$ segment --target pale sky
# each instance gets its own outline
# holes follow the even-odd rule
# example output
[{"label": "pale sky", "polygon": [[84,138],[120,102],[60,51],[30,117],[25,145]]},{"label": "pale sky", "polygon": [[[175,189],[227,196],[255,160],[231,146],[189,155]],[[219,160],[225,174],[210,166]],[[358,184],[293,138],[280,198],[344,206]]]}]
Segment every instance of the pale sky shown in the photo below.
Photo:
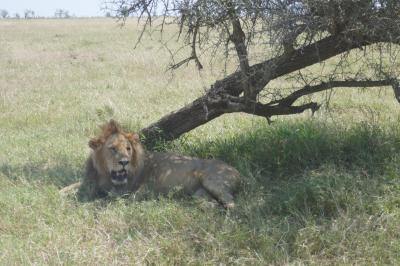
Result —
[{"label": "pale sky", "polygon": [[22,17],[25,9],[29,9],[33,10],[37,16],[53,16],[56,10],[57,9],[61,9],[68,10],[70,15],[83,16],[103,16],[106,12],[101,10],[102,4],[105,0],[0,0],[0,9],[4,9],[8,11],[11,16],[13,16],[18,12]]}]

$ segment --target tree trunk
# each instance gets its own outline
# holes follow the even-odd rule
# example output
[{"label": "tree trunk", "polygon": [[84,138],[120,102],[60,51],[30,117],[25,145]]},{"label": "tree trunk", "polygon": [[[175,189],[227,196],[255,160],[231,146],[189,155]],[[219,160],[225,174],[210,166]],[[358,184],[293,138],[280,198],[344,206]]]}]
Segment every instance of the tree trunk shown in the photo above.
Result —
[{"label": "tree trunk", "polygon": [[[163,117],[158,121],[141,130],[145,138],[145,143],[151,143],[156,140],[172,140],[193,129],[208,122],[225,113],[236,111],[227,107],[226,101],[222,100],[220,101],[214,100],[216,96],[223,94],[235,97],[239,96],[243,91],[241,79],[243,75],[238,71],[221,80],[215,82],[207,93],[182,108]],[[255,65],[251,66],[249,70],[253,84],[258,88],[262,89],[272,80],[279,77],[304,68],[316,63],[321,62],[335,56],[355,48],[367,45],[378,41],[360,37],[359,40],[346,41],[339,35],[327,37],[319,41],[302,48]],[[276,111],[272,110],[271,115],[288,114],[288,111],[282,110],[288,106],[275,106]],[[301,112],[297,108],[295,113]]]}]

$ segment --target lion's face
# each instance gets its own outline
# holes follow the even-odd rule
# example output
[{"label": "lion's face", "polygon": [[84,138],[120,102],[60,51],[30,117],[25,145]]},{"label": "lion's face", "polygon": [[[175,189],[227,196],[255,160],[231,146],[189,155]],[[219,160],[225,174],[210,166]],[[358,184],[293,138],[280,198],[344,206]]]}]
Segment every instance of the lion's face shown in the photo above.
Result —
[{"label": "lion's face", "polygon": [[131,142],[127,139],[125,135],[121,134],[114,134],[107,139],[104,145],[103,150],[103,154],[105,161],[107,169],[111,177],[111,180],[114,185],[120,185],[127,184],[128,180],[128,174],[133,172],[132,166],[130,163],[132,159],[132,155],[133,149]]},{"label": "lion's face", "polygon": [[121,130],[117,124],[114,125],[112,121],[103,129],[105,133],[101,137],[90,140],[89,145],[92,149],[97,162],[98,168],[101,166],[104,176],[111,179],[111,183],[115,186],[125,186],[128,182],[128,178],[134,174],[138,165],[138,159],[143,151],[137,134],[133,133],[126,133]]}]

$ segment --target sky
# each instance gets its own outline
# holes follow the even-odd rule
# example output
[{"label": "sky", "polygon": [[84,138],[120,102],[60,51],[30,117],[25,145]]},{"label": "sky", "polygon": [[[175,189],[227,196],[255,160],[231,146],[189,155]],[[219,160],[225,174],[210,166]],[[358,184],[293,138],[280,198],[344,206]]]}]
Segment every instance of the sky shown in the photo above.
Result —
[{"label": "sky", "polygon": [[18,12],[22,17],[25,9],[29,9],[33,10],[37,16],[47,16],[45,17],[53,16],[56,10],[57,9],[61,9],[68,10],[70,15],[83,16],[103,16],[106,12],[101,10],[102,4],[105,0],[0,0],[0,9],[4,9],[8,11],[11,16],[13,16]]}]

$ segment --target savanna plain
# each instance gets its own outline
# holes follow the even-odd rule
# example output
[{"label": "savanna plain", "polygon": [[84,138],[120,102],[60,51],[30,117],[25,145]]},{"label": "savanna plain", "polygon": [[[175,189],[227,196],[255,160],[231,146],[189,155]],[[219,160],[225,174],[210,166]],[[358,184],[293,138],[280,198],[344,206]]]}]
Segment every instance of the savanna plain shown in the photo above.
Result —
[{"label": "savanna plain", "polygon": [[[96,132],[98,125],[113,117],[127,129],[136,131],[203,94],[205,88],[224,75],[219,61],[199,72],[194,65],[185,66],[172,73],[166,70],[170,61],[170,52],[157,41],[160,36],[145,34],[140,45],[133,49],[141,30],[135,21],[129,19],[123,28],[114,19],[68,19],[64,20],[0,20],[0,265],[145,265],[383,265],[400,263],[400,106],[396,101],[391,88],[374,88],[366,90],[340,89],[329,95],[331,101],[313,116],[309,113],[276,119],[270,126],[265,119],[243,114],[231,114],[218,118],[170,143],[160,143],[150,149],[165,150],[192,156],[221,159],[236,167],[244,177],[237,198],[236,208],[228,211],[186,197],[174,195],[157,198],[146,192],[131,197],[81,202],[72,197],[61,197],[57,190],[80,179],[83,175],[84,162],[89,152],[87,142]],[[174,29],[167,28],[164,33],[166,39],[172,36]],[[205,54],[205,61],[212,61],[213,54]],[[322,93],[314,97],[325,99],[327,94]],[[335,64],[334,58],[326,64]],[[275,85],[285,84],[285,79]]]}]

